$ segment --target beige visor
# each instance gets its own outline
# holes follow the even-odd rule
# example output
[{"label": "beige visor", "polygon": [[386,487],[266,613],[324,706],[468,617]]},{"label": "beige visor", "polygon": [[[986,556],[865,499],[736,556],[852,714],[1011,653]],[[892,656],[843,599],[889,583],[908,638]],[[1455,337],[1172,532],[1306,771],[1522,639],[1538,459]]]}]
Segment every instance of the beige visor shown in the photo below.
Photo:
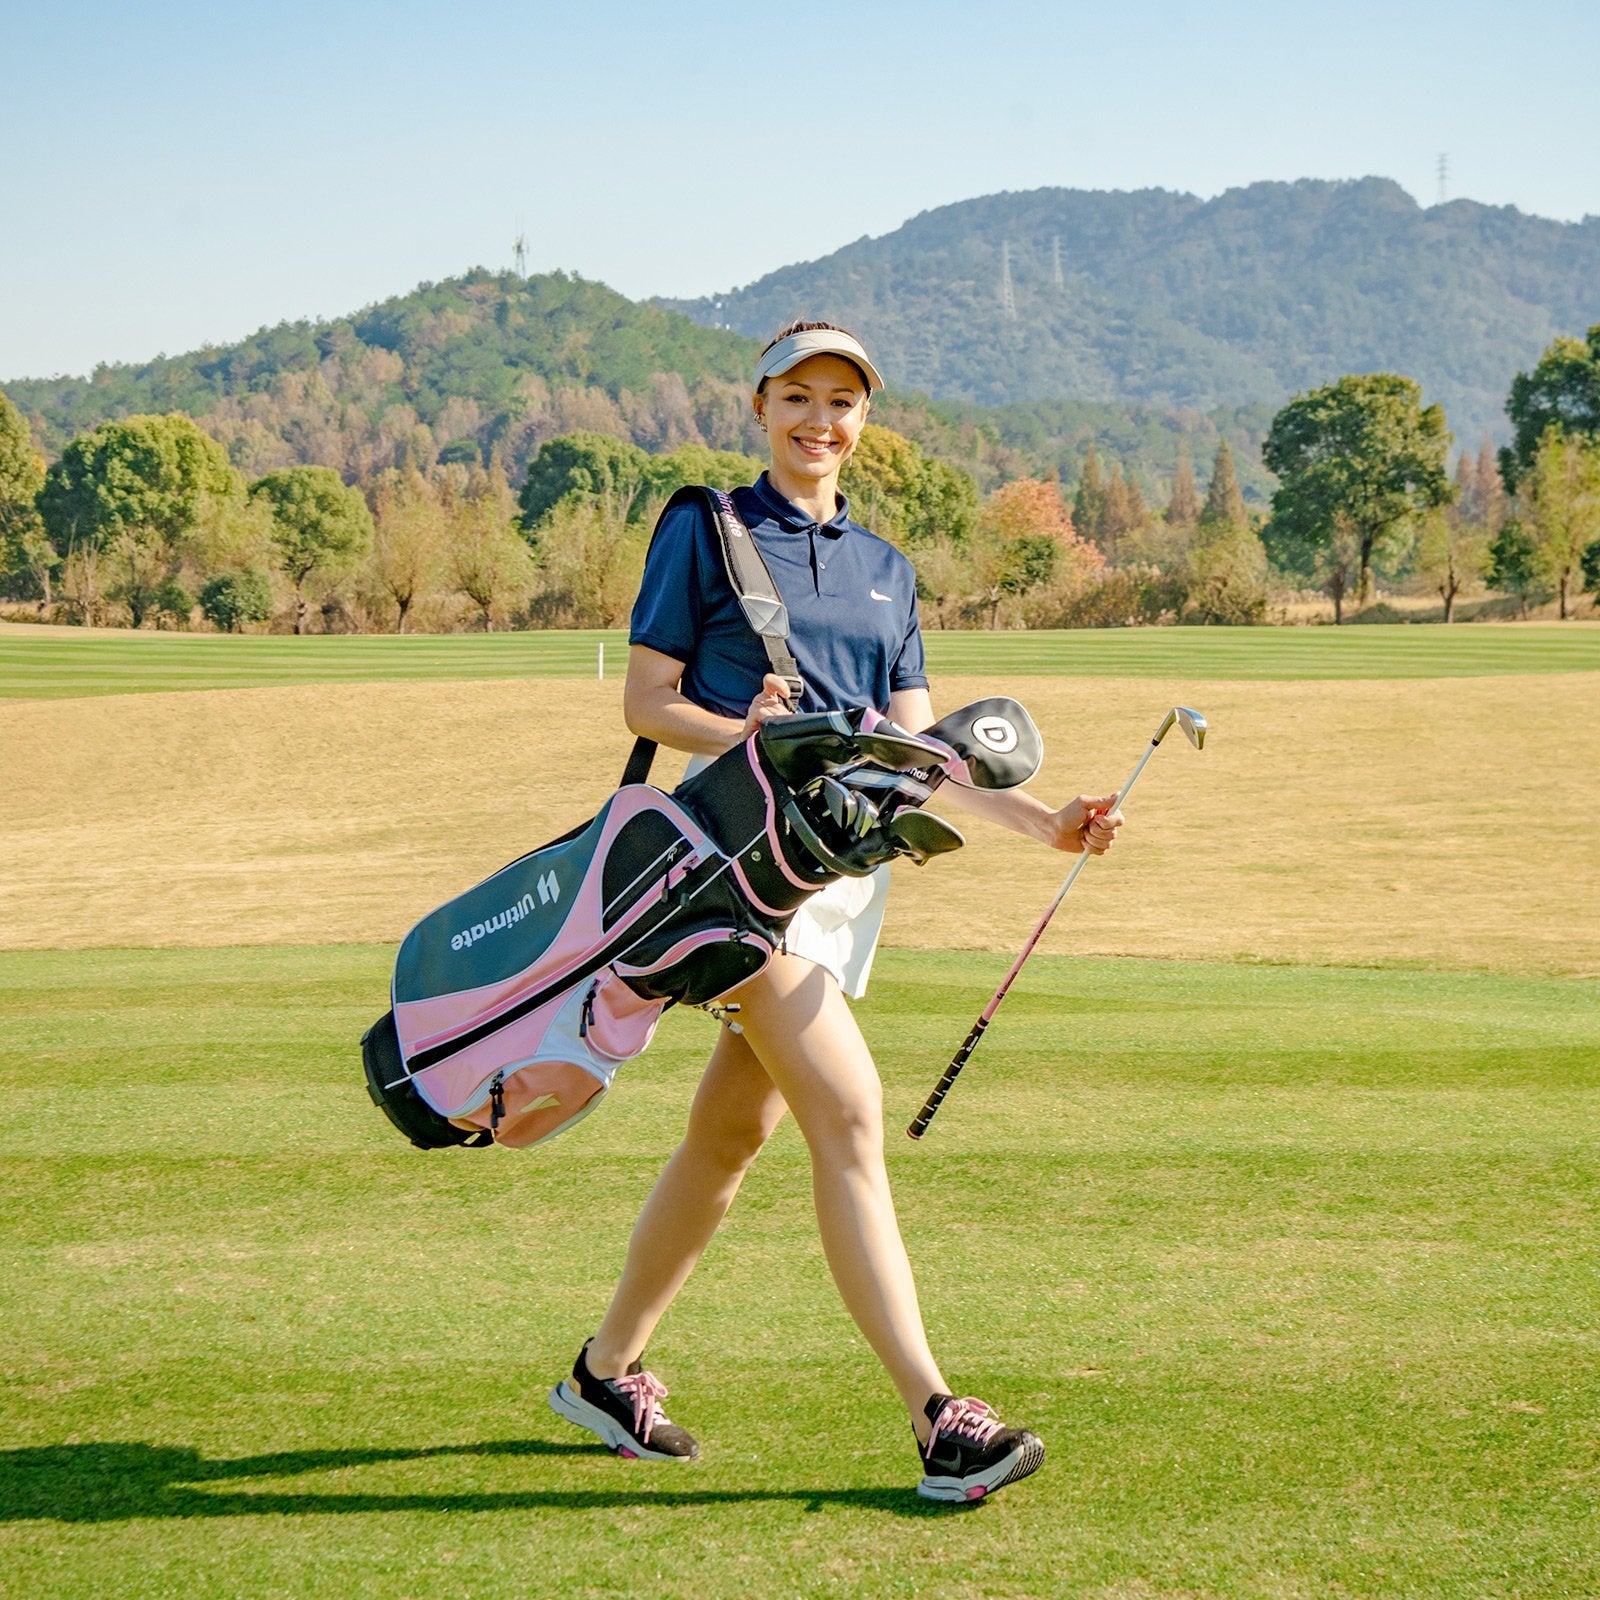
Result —
[{"label": "beige visor", "polygon": [[756,369],[754,382],[757,393],[765,381],[783,374],[810,357],[820,354],[834,354],[850,361],[860,369],[867,380],[869,391],[883,389],[885,383],[858,340],[846,333],[835,330],[812,330],[797,333],[779,341],[762,356]]}]

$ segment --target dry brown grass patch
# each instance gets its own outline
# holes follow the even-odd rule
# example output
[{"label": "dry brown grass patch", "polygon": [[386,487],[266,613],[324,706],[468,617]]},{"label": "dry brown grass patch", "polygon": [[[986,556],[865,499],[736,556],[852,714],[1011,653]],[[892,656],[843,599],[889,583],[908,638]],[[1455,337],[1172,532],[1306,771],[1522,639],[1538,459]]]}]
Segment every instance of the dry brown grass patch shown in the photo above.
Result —
[{"label": "dry brown grass patch", "polygon": [[[1216,729],[1203,755],[1174,740],[1147,768],[1114,859],[1089,867],[1044,942],[1055,952],[1480,967],[1515,972],[1600,973],[1600,837],[1593,826],[1600,734],[1592,715],[1600,674],[1391,682],[1169,683],[1147,679],[1030,680],[1011,685],[1045,730],[1049,754],[1038,792],[1060,797],[1121,782],[1162,711],[1175,699],[1199,704]],[[394,940],[429,907],[594,810],[612,788],[627,751],[617,683],[541,681],[332,685],[0,704],[1,795],[0,944],[13,948]],[[895,945],[1016,949],[1070,864],[1017,837],[972,822],[966,851],[921,870],[900,868],[887,936]],[[993,690],[988,681],[946,679],[935,687],[945,708]],[[657,777],[673,777],[682,762],[665,757]]]}]

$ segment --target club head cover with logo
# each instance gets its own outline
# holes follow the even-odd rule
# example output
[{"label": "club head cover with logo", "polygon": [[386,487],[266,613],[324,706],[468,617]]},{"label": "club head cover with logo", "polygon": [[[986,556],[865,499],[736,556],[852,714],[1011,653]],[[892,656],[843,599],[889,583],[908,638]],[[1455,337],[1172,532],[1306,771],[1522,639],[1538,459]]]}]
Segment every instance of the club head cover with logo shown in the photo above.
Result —
[{"label": "club head cover with logo", "polygon": [[974,702],[946,716],[917,737],[943,745],[951,754],[943,766],[944,776],[963,786],[989,790],[1006,790],[1025,784],[1036,774],[1043,759],[1043,739],[1025,708],[1010,697],[991,697]]}]

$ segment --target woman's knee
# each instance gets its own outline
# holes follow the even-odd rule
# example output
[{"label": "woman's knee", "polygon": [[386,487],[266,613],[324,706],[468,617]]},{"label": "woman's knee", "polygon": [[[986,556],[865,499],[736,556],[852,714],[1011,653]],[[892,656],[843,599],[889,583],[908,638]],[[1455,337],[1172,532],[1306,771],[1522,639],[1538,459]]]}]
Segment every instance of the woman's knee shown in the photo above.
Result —
[{"label": "woman's knee", "polygon": [[843,1084],[829,1084],[830,1092],[812,1096],[800,1126],[814,1157],[838,1164],[858,1164],[864,1161],[881,1162],[883,1147],[883,1101],[881,1085],[875,1073],[869,1073]]},{"label": "woman's knee", "polygon": [[781,1106],[776,1115],[766,1115],[762,1109],[696,1106],[691,1114],[683,1146],[700,1165],[732,1177],[742,1175],[760,1152],[781,1116]]},{"label": "woman's knee", "polygon": [[784,1101],[754,1054],[738,1035],[722,1035],[691,1105],[685,1142],[696,1160],[711,1169],[737,1177],[752,1163],[784,1114]]}]

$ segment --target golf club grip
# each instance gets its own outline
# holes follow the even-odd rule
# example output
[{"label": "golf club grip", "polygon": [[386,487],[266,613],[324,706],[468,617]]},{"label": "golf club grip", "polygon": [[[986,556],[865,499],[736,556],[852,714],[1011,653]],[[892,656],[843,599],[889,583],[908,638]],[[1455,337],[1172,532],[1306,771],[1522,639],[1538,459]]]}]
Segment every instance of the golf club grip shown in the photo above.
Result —
[{"label": "golf club grip", "polygon": [[981,1039],[990,1019],[983,1015],[976,1023],[919,1112],[907,1128],[908,1137],[917,1140],[923,1136],[947,1093]]}]

